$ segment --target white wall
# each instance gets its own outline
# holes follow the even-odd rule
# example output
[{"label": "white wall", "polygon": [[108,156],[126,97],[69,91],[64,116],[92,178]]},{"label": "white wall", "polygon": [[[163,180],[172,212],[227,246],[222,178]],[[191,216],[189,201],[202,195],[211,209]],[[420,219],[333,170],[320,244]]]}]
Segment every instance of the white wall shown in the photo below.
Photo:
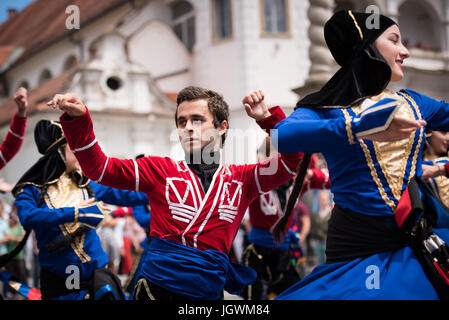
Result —
[{"label": "white wall", "polygon": [[180,74],[177,76],[159,80],[157,82],[161,89],[166,92],[177,92],[191,83],[192,65],[191,63],[192,59],[189,53],[185,47],[172,31],[168,25],[159,21],[152,21],[143,27],[129,38],[128,44],[129,56],[132,61],[141,65],[150,72],[151,76],[156,78],[167,74],[174,73],[184,70],[189,69],[190,71]]}]

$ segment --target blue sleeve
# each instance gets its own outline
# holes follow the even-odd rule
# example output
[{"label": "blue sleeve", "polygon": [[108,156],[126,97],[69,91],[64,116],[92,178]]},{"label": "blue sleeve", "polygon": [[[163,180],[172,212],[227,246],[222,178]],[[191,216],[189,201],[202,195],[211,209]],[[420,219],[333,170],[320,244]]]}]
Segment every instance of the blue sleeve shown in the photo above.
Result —
[{"label": "blue sleeve", "polygon": [[134,206],[136,207],[132,207],[134,217],[140,226],[145,229],[148,229],[150,226],[151,215],[149,210],[147,210],[147,206]]},{"label": "blue sleeve", "polygon": [[144,205],[148,204],[149,200],[145,193],[117,189],[101,185],[92,181],[91,180],[90,185],[94,192],[97,199],[109,204],[120,206],[135,206]]},{"label": "blue sleeve", "polygon": [[294,152],[317,153],[343,142],[347,143],[347,139],[345,121],[344,117],[333,119],[325,119],[320,116],[322,112],[306,108],[298,108],[289,116],[276,125],[272,137],[272,143],[279,152],[288,154]]},{"label": "blue sleeve", "polygon": [[27,230],[45,228],[49,225],[57,225],[75,221],[75,207],[65,207],[56,209],[52,209],[45,207],[37,207],[37,204],[40,194],[37,188],[33,186],[28,186],[23,189],[23,191],[16,197],[15,202],[19,219],[23,227]]},{"label": "blue sleeve", "polygon": [[307,108],[298,108],[288,117],[276,125],[274,133],[272,135],[272,142],[279,152],[284,153],[300,152],[311,153],[323,152],[334,149],[339,146],[358,143],[357,140],[359,137],[384,131],[388,128],[399,106],[395,99],[386,98],[367,108],[362,112],[355,116],[351,116],[347,110],[333,109],[325,109],[315,110]]},{"label": "blue sleeve", "polygon": [[424,95],[412,90],[404,89],[399,92],[409,95],[416,103],[419,107],[422,114],[423,119],[427,121],[427,125],[426,128],[431,130],[438,131],[449,132],[449,104],[443,100],[439,101]]}]

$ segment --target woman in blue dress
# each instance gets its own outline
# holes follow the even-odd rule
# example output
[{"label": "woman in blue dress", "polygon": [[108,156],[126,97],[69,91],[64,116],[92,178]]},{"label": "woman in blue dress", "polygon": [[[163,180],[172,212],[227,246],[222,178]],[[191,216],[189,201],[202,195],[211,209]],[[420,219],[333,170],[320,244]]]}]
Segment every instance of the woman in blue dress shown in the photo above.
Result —
[{"label": "woman in blue dress", "polygon": [[[405,216],[407,223],[397,217],[398,202],[415,205],[419,200],[408,186],[422,175],[422,152],[425,141],[424,129],[449,131],[449,103],[438,101],[411,90],[391,91],[386,88],[390,81],[400,81],[403,76],[402,63],[410,54],[402,44],[400,30],[394,21],[382,15],[373,15],[348,11],[338,11],[326,24],[324,30],[326,42],[333,56],[341,68],[322,89],[303,98],[289,117],[278,124],[272,140],[281,153],[302,152],[309,154],[321,152],[327,161],[335,204],[330,220],[326,248],[327,263],[318,266],[306,277],[279,295],[276,299],[349,299],[353,300],[378,299],[436,299],[448,297],[447,262],[439,261],[437,266],[428,263],[434,258],[429,254],[443,253],[438,257],[444,260],[445,246],[442,240],[449,241],[448,225],[439,225],[421,211],[409,210]],[[427,252],[425,246],[436,241],[438,250]],[[288,210],[276,229],[278,235],[289,214]],[[301,185],[301,169],[308,163],[303,163],[298,170],[299,174],[296,183]],[[374,29],[369,27],[373,19],[379,23]],[[417,233],[421,238],[417,242]]]},{"label": "woman in blue dress", "polygon": [[102,248],[96,230],[104,218],[105,212],[101,202],[122,206],[147,205],[148,197],[143,193],[120,190],[100,185],[82,175],[78,162],[68,146],[60,124],[56,121],[40,120],[35,127],[35,141],[38,149],[42,156],[20,179],[12,191],[14,195],[20,221],[27,233],[34,229],[39,250],[40,280],[42,300],[125,299],[119,279],[109,270],[105,268],[109,257]]}]

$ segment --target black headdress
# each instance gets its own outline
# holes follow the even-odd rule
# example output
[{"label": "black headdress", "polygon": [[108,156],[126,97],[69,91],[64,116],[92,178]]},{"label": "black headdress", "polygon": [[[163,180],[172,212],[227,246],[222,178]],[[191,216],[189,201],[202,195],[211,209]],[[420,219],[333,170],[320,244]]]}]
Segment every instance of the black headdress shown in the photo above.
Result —
[{"label": "black headdress", "polygon": [[66,167],[62,157],[65,157],[65,152],[63,148],[67,142],[64,136],[60,123],[56,121],[40,120],[36,125],[34,133],[35,142],[39,152],[43,155],[19,180],[12,191],[15,198],[26,185],[30,184],[34,185],[40,189],[47,185],[54,183],[65,171]]},{"label": "black headdress", "polygon": [[326,43],[333,57],[341,67],[335,74],[323,87],[320,91],[308,95],[297,103],[297,107],[321,108],[338,107],[348,107],[360,99],[380,94],[385,89],[391,78],[391,70],[384,58],[374,44],[375,40],[387,29],[396,23],[391,19],[385,16],[377,14],[362,13],[343,10],[334,14],[324,26],[324,34]]}]

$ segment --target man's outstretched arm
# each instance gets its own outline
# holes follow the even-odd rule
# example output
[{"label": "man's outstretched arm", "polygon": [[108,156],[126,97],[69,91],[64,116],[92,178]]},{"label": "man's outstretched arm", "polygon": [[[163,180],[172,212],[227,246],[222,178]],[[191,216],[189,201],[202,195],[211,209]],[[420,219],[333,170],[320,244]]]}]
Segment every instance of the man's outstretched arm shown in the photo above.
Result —
[{"label": "man's outstretched arm", "polygon": [[[69,93],[64,95],[57,94],[47,105],[55,109],[59,109],[64,112],[60,117],[60,121],[69,146],[79,162],[84,174],[91,179],[101,184],[120,189],[139,191],[143,185],[151,185],[147,180],[152,175],[147,172],[142,172],[142,167],[137,164],[139,160],[129,159],[120,159],[106,156],[99,145],[93,130],[93,123],[87,108],[78,97],[73,94]],[[145,166],[144,171],[149,169]]]}]

